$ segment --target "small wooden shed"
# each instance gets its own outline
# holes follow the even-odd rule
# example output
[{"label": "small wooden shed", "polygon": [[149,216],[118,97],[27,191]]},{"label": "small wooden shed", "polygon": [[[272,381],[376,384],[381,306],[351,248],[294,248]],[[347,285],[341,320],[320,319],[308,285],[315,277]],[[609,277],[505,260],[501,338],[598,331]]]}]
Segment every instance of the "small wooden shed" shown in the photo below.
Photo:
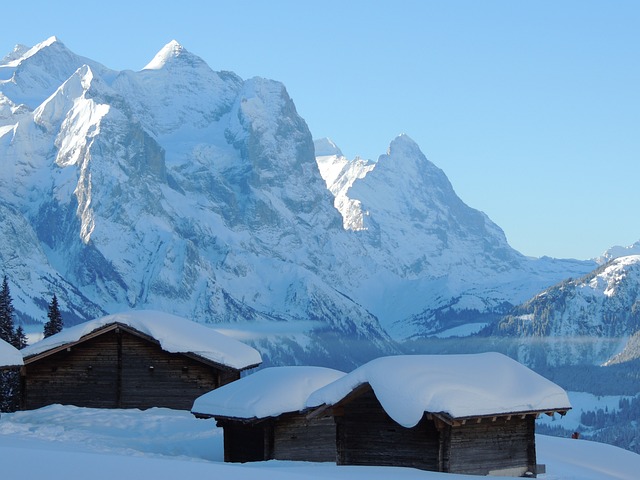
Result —
[{"label": "small wooden shed", "polygon": [[263,461],[274,459],[283,460],[326,462],[336,462],[335,424],[332,418],[327,416],[308,419],[306,415],[310,409],[307,404],[308,394],[344,375],[343,372],[327,368],[294,366],[266,368],[200,397],[194,403],[191,413],[200,418],[215,418],[218,426],[224,429],[224,461],[229,462],[240,462]]},{"label": "small wooden shed", "polygon": [[22,409],[33,409],[55,403],[98,408],[137,408],[164,407],[188,410],[199,395],[240,378],[240,372],[258,365],[262,362],[259,352],[245,344],[217,332],[211,328],[176,316],[154,311],[135,311],[127,313],[112,315],[72,327],[23,349],[24,365],[22,369]]},{"label": "small wooden shed", "polygon": [[312,394],[308,402],[323,405],[307,416],[311,418],[329,413],[336,421],[337,463],[341,465],[382,465],[411,467],[434,471],[465,474],[509,476],[535,475],[537,470],[535,442],[535,419],[541,414],[565,413],[572,407],[563,389],[510,358],[495,352],[477,355],[405,356],[379,358]]}]

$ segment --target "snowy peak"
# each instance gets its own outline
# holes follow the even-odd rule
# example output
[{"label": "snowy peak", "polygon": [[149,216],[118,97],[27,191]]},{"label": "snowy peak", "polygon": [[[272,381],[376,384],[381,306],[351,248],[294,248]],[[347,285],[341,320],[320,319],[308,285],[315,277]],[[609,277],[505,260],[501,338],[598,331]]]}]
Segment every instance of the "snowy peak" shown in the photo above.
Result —
[{"label": "snowy peak", "polygon": [[417,143],[406,134],[402,133],[395,138],[390,144],[387,154],[395,156],[414,157],[425,157],[417,144]]},{"label": "snowy peak", "polygon": [[46,40],[37,44],[30,48],[24,45],[19,44],[15,46],[13,51],[4,57],[0,63],[0,65],[15,66],[26,59],[36,54],[42,50],[55,44],[57,44],[58,48],[65,49],[67,48],[59,41],[57,37],[53,36]]},{"label": "snowy peak", "polygon": [[175,40],[172,40],[162,48],[144,68],[143,70],[160,70],[164,68],[172,68],[180,65],[187,66],[192,66],[205,64],[203,60],[187,51],[182,45]]},{"label": "snowy peak", "polygon": [[48,97],[79,68],[85,65],[90,66],[94,73],[106,80],[114,77],[114,72],[100,64],[84,57],[79,56],[70,51],[64,44],[55,37],[51,37],[45,41],[36,45],[17,58],[0,68],[0,91],[16,104],[25,104],[33,110]]},{"label": "snowy peak", "polygon": [[55,125],[59,126],[64,119],[69,109],[71,109],[76,99],[83,96],[90,87],[94,76],[89,66],[83,65],[67,80],[46,100],[34,111],[34,121],[49,131]]},{"label": "snowy peak", "polygon": [[344,157],[342,152],[331,139],[325,137],[320,139],[314,140],[315,153],[316,157],[333,156]]},{"label": "snowy peak", "polygon": [[375,176],[384,173],[386,183],[393,184],[397,193],[406,192],[409,196],[423,192],[431,201],[435,194],[443,201],[459,200],[444,172],[427,159],[416,143],[407,134],[401,134],[391,142],[387,155],[381,155],[378,159]]},{"label": "snowy peak", "polygon": [[230,110],[243,83],[242,79],[233,73],[213,71],[202,59],[190,53],[176,41],[172,41],[160,50],[151,62],[140,72],[122,71],[111,84],[112,88],[125,98],[138,119],[147,131],[157,135],[169,134],[174,135],[177,130],[194,128],[201,130],[208,128]]},{"label": "snowy peak", "polygon": [[334,196],[334,206],[342,215],[344,229],[356,231],[364,229],[363,214],[360,201],[349,198],[347,193],[355,181],[364,177],[375,167],[374,163],[357,158],[352,161],[348,160],[337,146],[328,138],[315,140],[316,162],[321,175],[328,189]]},{"label": "snowy peak", "polygon": [[12,52],[9,53],[0,60],[0,66],[8,66],[20,59],[29,51],[29,47],[21,44],[17,44]]},{"label": "snowy peak", "polygon": [[633,244],[629,246],[625,247],[619,246],[614,246],[609,249],[605,252],[598,258],[595,260],[600,264],[605,264],[610,261],[621,257],[632,255],[640,255],[640,241],[638,241]]},{"label": "snowy peak", "polygon": [[56,134],[55,145],[57,149],[56,163],[61,167],[78,164],[85,153],[87,142],[99,134],[100,130],[99,126],[102,118],[108,113],[110,106],[98,103],[97,99],[110,89],[97,78],[89,66],[83,65],[69,79],[60,86],[58,90],[34,111],[34,122],[50,132]]},{"label": "snowy peak", "polygon": [[484,235],[488,233],[485,227],[485,217],[482,213],[472,209],[463,203],[457,196],[444,172],[427,159],[415,142],[408,135],[400,135],[391,142],[387,154],[380,156],[374,168],[364,177],[354,183],[348,194],[350,198],[360,200],[364,210],[368,212],[370,221],[377,223],[390,221],[393,225],[399,222],[419,222],[420,228],[426,230],[440,230],[443,235],[451,235],[454,231],[475,230],[475,235]]},{"label": "snowy peak", "polygon": [[30,49],[26,52],[22,59],[26,59],[47,48],[54,46],[60,50],[67,50],[66,46],[55,36],[52,36],[44,41],[37,44]]}]

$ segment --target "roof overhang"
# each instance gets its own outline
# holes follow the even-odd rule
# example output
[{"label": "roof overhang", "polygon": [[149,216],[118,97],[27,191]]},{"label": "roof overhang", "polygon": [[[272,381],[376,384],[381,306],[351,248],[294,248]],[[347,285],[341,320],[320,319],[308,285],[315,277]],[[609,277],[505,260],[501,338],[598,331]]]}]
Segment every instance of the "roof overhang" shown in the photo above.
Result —
[{"label": "roof overhang", "polygon": [[425,416],[430,419],[436,419],[454,427],[462,426],[468,424],[474,424],[493,422],[500,420],[524,419],[529,416],[533,416],[536,418],[544,414],[550,416],[552,416],[557,413],[563,416],[572,408],[570,407],[549,410],[531,410],[515,412],[502,412],[491,414],[462,417],[453,417],[445,412],[425,412]]}]

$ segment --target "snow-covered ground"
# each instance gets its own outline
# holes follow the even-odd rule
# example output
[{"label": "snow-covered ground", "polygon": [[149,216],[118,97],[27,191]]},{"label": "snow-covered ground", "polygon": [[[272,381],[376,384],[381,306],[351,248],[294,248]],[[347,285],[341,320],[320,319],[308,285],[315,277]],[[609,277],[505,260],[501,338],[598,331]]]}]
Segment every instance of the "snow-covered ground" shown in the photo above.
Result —
[{"label": "snow-covered ground", "polygon": [[[0,462],[2,480],[28,480],[32,479],[67,480],[79,479],[106,480],[135,478],[159,480],[185,478],[192,480],[222,478],[226,480],[315,479],[384,480],[470,480],[481,477],[433,473],[408,468],[339,466],[329,463],[319,463],[272,461],[238,465],[222,463],[222,431],[216,428],[214,420],[197,420],[188,412],[156,408],[144,411],[134,410],[106,410],[54,405],[37,410],[3,414],[0,418]],[[537,436],[538,462],[546,464],[548,473],[538,477],[549,480],[636,480],[640,469],[640,455],[607,445],[587,441]]]}]

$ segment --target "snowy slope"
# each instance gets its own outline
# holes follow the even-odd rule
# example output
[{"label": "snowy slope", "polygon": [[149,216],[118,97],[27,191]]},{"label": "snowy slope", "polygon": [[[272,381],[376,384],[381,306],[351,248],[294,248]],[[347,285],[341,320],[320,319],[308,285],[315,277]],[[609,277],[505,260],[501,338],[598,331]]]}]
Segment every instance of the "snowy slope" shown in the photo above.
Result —
[{"label": "snowy slope", "polygon": [[[383,467],[337,466],[331,463],[292,462],[276,461],[239,464],[222,464],[222,431],[215,426],[214,420],[197,420],[187,412],[164,409],[134,410],[100,410],[56,405],[37,410],[5,414],[0,419],[0,450],[3,460],[3,478],[13,479],[46,478],[52,480],[91,478],[97,480],[117,478],[153,478],[157,480],[188,478],[194,480],[216,478],[232,480],[306,479],[383,480],[471,480],[485,477],[427,472],[409,468]],[[536,436],[538,462],[546,465],[547,473],[537,478],[550,480],[635,480],[640,466],[640,456],[618,448],[588,441]]]},{"label": "snowy slope", "polygon": [[492,315],[569,276],[583,275],[594,263],[525,258],[508,245],[503,233],[486,215],[463,204],[444,175],[406,134],[395,139],[377,162],[348,161],[328,141],[317,145],[282,83],[257,77],[245,80],[230,72],[217,72],[174,40],[168,44],[140,71],[114,71],[71,52],[55,36],[32,48],[18,47],[0,62],[0,210],[13,228],[0,231],[0,259],[6,267],[19,317],[43,320],[49,296],[56,292],[68,324],[128,309],[162,310],[204,323],[217,323],[238,337],[254,331],[253,343],[265,354],[266,363],[309,363],[346,368],[398,350],[396,342],[460,326],[451,320],[460,310]]},{"label": "snowy slope", "polygon": [[[587,363],[602,364],[613,358],[610,363],[618,363],[638,358],[637,333],[640,329],[640,255],[631,255],[617,258],[579,279],[566,281],[544,291],[515,309],[513,313],[500,321],[493,330],[495,334],[520,337],[519,359],[526,363],[554,365]],[[540,355],[539,348],[544,348],[544,354]]]}]

